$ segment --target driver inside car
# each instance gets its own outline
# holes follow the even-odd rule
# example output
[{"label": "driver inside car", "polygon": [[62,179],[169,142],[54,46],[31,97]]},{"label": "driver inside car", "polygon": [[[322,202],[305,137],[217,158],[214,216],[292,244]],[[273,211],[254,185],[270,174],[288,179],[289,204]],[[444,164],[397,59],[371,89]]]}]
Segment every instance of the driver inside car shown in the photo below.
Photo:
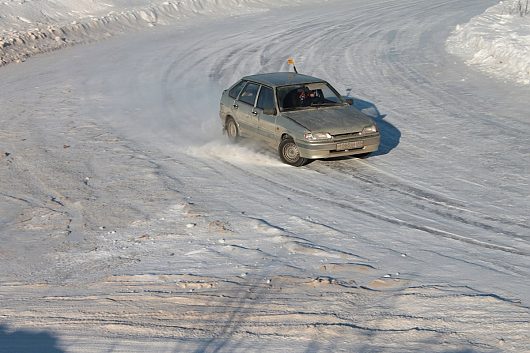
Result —
[{"label": "driver inside car", "polygon": [[315,90],[310,90],[306,87],[305,87],[298,89],[298,96],[299,106],[306,107],[306,106],[310,106],[317,97]]}]

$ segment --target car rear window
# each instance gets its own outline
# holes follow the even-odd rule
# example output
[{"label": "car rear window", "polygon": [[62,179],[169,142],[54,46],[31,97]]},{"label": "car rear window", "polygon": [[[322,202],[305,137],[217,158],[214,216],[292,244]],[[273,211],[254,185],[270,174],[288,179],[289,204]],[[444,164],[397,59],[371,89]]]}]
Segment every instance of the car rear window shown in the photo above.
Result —
[{"label": "car rear window", "polygon": [[229,96],[235,99],[239,96],[239,94],[246,83],[246,81],[240,81],[239,83],[232,88],[229,92]]},{"label": "car rear window", "polygon": [[251,105],[254,106],[255,101],[259,86],[257,84],[253,83],[248,83],[245,87],[241,93],[239,97],[239,100],[243,102]]}]

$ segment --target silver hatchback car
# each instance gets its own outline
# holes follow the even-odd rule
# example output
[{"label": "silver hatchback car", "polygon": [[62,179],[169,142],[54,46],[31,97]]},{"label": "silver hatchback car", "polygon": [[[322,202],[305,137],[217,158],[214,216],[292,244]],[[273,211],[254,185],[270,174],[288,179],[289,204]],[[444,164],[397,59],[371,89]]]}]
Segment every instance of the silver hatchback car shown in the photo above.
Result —
[{"label": "silver hatchback car", "polygon": [[246,76],[222,93],[220,105],[220,117],[225,131],[231,141],[237,141],[241,138],[248,138],[262,141],[278,149],[279,156],[284,163],[295,166],[301,166],[314,159],[354,155],[365,155],[377,150],[380,142],[380,135],[374,120],[351,106],[352,101],[348,102],[326,81],[310,76],[289,72],[271,73]]}]

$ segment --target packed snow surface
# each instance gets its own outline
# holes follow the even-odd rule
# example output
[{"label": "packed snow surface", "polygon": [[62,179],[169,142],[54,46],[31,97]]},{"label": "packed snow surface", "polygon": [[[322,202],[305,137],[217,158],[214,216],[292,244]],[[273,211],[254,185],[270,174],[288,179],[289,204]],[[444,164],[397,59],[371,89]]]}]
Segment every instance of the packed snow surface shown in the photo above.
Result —
[{"label": "packed snow surface", "polygon": [[530,2],[526,0],[507,0],[499,3],[487,9],[483,14],[476,16],[466,23],[457,25],[454,31],[447,41],[447,47],[450,52],[463,57],[467,63],[499,78],[526,85],[530,85]]},{"label": "packed snow surface", "polygon": [[[12,62],[20,62],[34,54],[57,49],[70,45],[92,41],[135,29],[182,22],[202,16],[214,17],[241,14],[265,10],[272,7],[296,4],[303,0],[274,0],[270,1],[258,0],[186,0],[172,1],[150,0],[59,0],[51,1],[29,0],[0,1],[0,65]],[[305,4],[311,4],[315,0],[305,0]]]},{"label": "packed snow surface", "polygon": [[[530,87],[493,80],[447,54],[444,44],[453,29],[494,5],[494,0],[339,0],[316,3],[272,1],[174,1],[181,9],[204,4],[184,16],[162,16],[167,26],[148,26],[146,21],[123,21],[144,6],[159,9],[166,3],[142,2],[3,1],[1,15],[9,39],[38,23],[67,29],[72,20],[84,25],[87,13],[103,26],[87,26],[87,41],[122,33],[106,40],[43,54],[0,69],[0,353],[175,352],[527,352],[530,337],[530,127],[528,102]],[[222,133],[218,113],[221,91],[244,75],[288,69],[286,59],[295,56],[299,71],[329,80],[342,93],[354,97],[356,107],[375,118],[382,135],[380,151],[365,159],[345,158],[316,161],[300,169],[281,164],[275,150],[248,143],[229,145]],[[32,48],[19,41],[4,48]]]}]

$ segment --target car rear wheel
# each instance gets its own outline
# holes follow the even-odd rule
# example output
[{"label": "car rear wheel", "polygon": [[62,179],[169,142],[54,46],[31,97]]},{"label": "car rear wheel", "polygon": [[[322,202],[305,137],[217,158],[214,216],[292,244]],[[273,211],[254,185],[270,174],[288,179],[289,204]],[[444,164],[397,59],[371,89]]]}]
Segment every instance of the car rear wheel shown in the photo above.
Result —
[{"label": "car rear wheel", "polygon": [[295,142],[291,138],[287,138],[282,140],[279,145],[279,154],[282,161],[287,164],[298,167],[302,166],[307,163],[307,159],[300,156],[300,152]]},{"label": "car rear wheel", "polygon": [[228,118],[225,125],[226,132],[229,140],[233,143],[237,142],[239,139],[239,131],[237,125],[233,119],[232,118]]}]

